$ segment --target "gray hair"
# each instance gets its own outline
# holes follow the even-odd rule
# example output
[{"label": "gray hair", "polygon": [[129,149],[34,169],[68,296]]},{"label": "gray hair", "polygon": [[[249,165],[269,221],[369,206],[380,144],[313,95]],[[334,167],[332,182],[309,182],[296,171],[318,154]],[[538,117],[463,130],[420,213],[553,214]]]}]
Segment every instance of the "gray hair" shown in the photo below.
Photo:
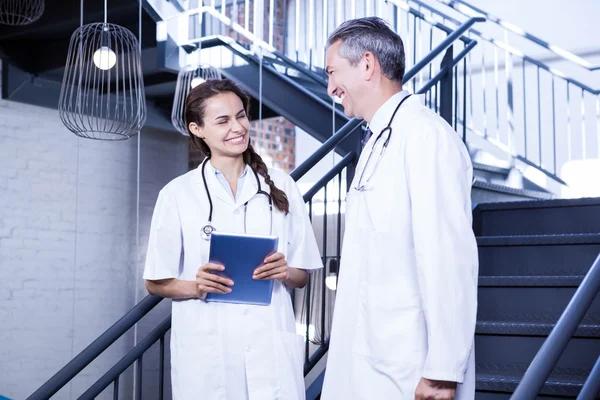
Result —
[{"label": "gray hair", "polygon": [[366,52],[371,52],[376,58],[381,66],[382,72],[388,79],[402,83],[405,71],[405,56],[403,42],[400,36],[392,30],[388,23],[382,19],[377,17],[368,17],[345,21],[329,36],[327,43],[327,47],[329,47],[338,41],[342,42],[339,51],[339,55],[344,58],[349,60],[351,65],[356,65]]}]

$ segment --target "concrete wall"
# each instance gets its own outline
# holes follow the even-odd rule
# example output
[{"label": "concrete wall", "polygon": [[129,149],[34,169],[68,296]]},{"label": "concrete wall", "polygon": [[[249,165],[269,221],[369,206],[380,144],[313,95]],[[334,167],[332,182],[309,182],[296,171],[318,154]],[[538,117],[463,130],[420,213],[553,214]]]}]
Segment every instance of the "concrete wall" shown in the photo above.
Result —
[{"label": "concrete wall", "polygon": [[[146,130],[141,133],[141,149],[139,249],[136,241],[137,137],[123,142],[105,142],[80,139],[63,126],[56,110],[0,100],[0,394],[16,399],[24,398],[30,394],[116,321],[146,294],[141,277],[145,249],[152,210],[160,187],[187,169],[187,141],[179,134]],[[62,389],[56,398],[64,399],[76,398],[134,345],[133,332],[129,332],[93,363],[71,384]],[[167,301],[139,330],[140,337],[156,325],[168,306]],[[131,372],[121,382],[123,394],[131,393]]]}]

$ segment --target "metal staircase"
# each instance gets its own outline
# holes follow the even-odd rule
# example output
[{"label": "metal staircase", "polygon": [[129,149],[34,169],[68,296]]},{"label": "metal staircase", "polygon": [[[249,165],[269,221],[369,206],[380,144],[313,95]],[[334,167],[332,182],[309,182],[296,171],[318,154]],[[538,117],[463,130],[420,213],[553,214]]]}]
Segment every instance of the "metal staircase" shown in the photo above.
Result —
[{"label": "metal staircase", "polygon": [[[341,244],[343,192],[353,173],[361,121],[349,120],[326,94],[321,51],[328,32],[341,21],[355,16],[379,14],[391,19],[392,25],[404,37],[407,54],[406,88],[425,95],[428,106],[440,113],[464,139],[473,157],[476,179],[473,184],[474,224],[480,255],[479,308],[476,342],[478,400],[511,398],[525,375],[540,380],[541,398],[575,398],[589,378],[587,394],[595,392],[590,383],[600,369],[600,303],[595,299],[582,322],[570,333],[557,322],[577,290],[592,291],[600,284],[599,267],[591,268],[600,250],[600,200],[553,200],[564,186],[559,167],[574,157],[572,145],[566,155],[560,153],[561,134],[556,123],[550,130],[538,123],[532,136],[529,116],[520,121],[516,111],[515,68],[504,70],[505,82],[486,80],[487,50],[477,50],[484,41],[494,60],[492,76],[499,76],[498,48],[512,61],[520,52],[478,29],[489,24],[502,26],[503,22],[475,10],[469,16],[464,1],[391,0],[367,2],[363,9],[354,1],[315,0],[284,2],[264,0],[205,1],[147,0],[144,6],[157,22],[157,37],[161,68],[176,73],[180,66],[201,56],[249,91],[262,116],[281,115],[324,144],[321,148],[291,174],[297,181],[332,151],[344,158],[304,194],[320,244],[325,269],[312,275],[306,289],[294,292],[297,320],[306,336],[305,373],[308,400],[318,398],[325,365],[331,314],[336,295],[327,284],[328,278],[337,277]],[[132,383],[123,374],[128,368],[135,367],[135,398],[164,398],[166,365],[165,343],[170,327],[170,316],[165,320],[79,398],[94,398],[104,391],[113,391],[115,399],[124,393],[123,385]],[[124,333],[144,318],[162,299],[148,296],[32,395],[30,399],[48,398],[70,381]],[[564,350],[558,346],[561,356],[549,377],[535,368],[536,353],[555,335],[575,335]],[[552,74],[552,89],[561,78],[569,88],[584,85],[559,74],[531,57],[522,56],[523,86],[531,73],[538,76],[543,71]],[[277,28],[273,22],[280,3],[290,7],[284,26],[290,33],[282,45],[276,45]],[[144,367],[148,349],[159,343],[158,373],[149,379]],[[548,104],[557,109],[556,100],[546,103],[546,99],[528,113],[540,115]],[[600,93],[584,86],[583,102]],[[586,303],[578,300],[574,306],[585,313]],[[328,195],[338,204],[328,210]],[[527,92],[518,95],[529,105]],[[539,98],[540,79],[533,94]],[[323,208],[321,215],[315,212],[317,206]],[[576,117],[569,113],[569,124]]]}]

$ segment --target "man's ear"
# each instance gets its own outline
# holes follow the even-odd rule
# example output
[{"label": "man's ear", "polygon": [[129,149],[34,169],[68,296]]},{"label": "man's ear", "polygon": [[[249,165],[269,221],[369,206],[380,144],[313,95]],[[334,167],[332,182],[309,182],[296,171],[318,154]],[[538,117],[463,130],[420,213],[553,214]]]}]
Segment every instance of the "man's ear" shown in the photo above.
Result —
[{"label": "man's ear", "polygon": [[374,55],[374,54],[370,52],[366,52],[363,56],[362,60],[364,65],[363,69],[365,80],[370,81],[372,78],[375,71],[375,69],[377,65],[377,60]]}]

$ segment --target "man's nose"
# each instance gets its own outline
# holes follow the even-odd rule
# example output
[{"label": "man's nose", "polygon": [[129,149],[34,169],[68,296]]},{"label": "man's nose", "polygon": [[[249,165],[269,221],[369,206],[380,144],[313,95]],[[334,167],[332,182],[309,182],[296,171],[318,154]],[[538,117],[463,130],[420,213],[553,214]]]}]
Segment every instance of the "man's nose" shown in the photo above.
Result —
[{"label": "man's nose", "polygon": [[336,94],[337,87],[331,78],[329,78],[328,83],[327,90],[329,95],[333,97],[333,96],[337,95]]}]

